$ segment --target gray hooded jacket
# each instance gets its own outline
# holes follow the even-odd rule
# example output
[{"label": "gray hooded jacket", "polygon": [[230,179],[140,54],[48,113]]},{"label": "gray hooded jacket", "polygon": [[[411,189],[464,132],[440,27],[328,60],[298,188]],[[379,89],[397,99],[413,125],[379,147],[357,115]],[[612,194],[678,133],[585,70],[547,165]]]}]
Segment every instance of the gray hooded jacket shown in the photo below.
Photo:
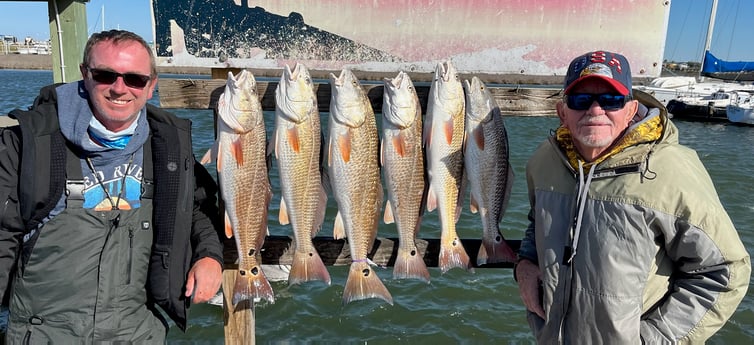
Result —
[{"label": "gray hooded jacket", "polygon": [[[541,144],[527,164],[527,181],[531,208],[530,223],[518,255],[539,264],[542,275],[543,303],[546,321],[529,312],[529,319],[539,343],[573,344],[702,343],[719,329],[733,313],[747,291],[751,268],[749,256],[719,199],[709,175],[694,151],[679,144],[677,128],[668,120],[665,108],[650,96],[634,89],[635,98],[651,111],[630,127],[626,133],[638,139],[621,149],[612,151],[608,158],[588,168],[573,165],[555,137]],[[653,131],[660,135],[651,140],[640,140]]]}]

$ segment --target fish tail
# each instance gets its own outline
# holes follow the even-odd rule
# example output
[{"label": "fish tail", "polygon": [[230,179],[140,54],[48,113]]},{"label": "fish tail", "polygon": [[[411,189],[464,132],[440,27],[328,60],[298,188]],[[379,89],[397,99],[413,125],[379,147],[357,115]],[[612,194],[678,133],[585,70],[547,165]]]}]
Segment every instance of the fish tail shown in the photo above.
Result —
[{"label": "fish tail", "polygon": [[308,252],[304,252],[294,251],[293,258],[288,280],[289,285],[299,284],[310,281],[323,281],[328,285],[332,284],[329,273],[320,256],[315,250]]},{"label": "fish tail", "polygon": [[269,282],[263,272],[260,266],[255,266],[250,270],[244,270],[239,268],[238,274],[236,277],[233,293],[233,299],[232,303],[235,305],[242,301],[247,301],[252,302],[256,299],[262,299],[266,300],[270,303],[274,303],[274,292]]},{"label": "fish tail", "polygon": [[480,246],[479,253],[477,257],[477,265],[506,262],[515,262],[517,257],[516,253],[507,243],[500,234],[491,240],[483,239],[483,245]]},{"label": "fish tail", "polygon": [[415,247],[410,250],[408,249],[399,248],[394,266],[393,275],[393,279],[417,279],[429,283],[430,279],[430,274],[422,256]]},{"label": "fish tail", "polygon": [[363,261],[355,261],[351,264],[343,295],[343,304],[347,304],[353,301],[371,298],[379,298],[392,305],[393,301],[392,296],[382,282],[377,274],[364,259]]},{"label": "fish tail", "polygon": [[453,268],[463,268],[472,273],[474,270],[470,262],[470,259],[463,246],[460,240],[456,237],[451,241],[442,240],[438,264],[443,274]]}]

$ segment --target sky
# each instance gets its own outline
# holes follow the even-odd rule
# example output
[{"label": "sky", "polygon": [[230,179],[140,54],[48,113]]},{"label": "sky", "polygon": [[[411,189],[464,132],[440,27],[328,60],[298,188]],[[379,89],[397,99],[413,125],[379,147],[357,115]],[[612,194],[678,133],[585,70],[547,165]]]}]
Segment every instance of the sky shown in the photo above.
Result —
[{"label": "sky", "polygon": [[[664,60],[681,62],[690,61],[700,61],[703,53],[709,17],[713,0],[671,0],[671,6],[664,55]],[[711,51],[718,58],[731,61],[754,61],[754,44],[751,44],[751,26],[746,21],[754,11],[754,0],[719,0],[712,40]],[[88,29],[89,33],[103,30],[103,12],[104,14],[104,29],[121,29],[133,31],[149,41],[153,40],[150,0],[135,0],[121,1],[91,0],[86,4]],[[38,41],[50,38],[47,11],[47,3],[43,1],[0,1],[0,10],[3,19],[0,23],[0,35],[14,35],[20,40],[26,37],[31,37]],[[747,15],[738,17],[738,13]]]}]

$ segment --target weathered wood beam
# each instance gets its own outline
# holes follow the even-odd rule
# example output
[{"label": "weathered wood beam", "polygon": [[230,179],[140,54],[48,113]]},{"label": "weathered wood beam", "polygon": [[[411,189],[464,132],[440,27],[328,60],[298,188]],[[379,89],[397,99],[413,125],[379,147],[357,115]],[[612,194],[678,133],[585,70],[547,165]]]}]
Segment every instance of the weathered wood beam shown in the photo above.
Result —
[{"label": "weathered wood beam", "polygon": [[[165,108],[211,109],[216,108],[217,101],[224,90],[226,79],[177,79],[163,78],[158,81],[158,89],[161,106]],[[544,88],[502,87],[488,86],[492,94],[504,115],[521,116],[555,116],[555,103],[561,98],[561,89],[555,88]],[[257,89],[264,110],[275,110],[275,92],[278,82],[258,80]],[[363,86],[369,97],[373,108],[376,113],[381,113],[383,93],[383,85],[374,83],[364,83]],[[320,112],[328,112],[331,92],[329,83],[322,82],[314,85]],[[414,85],[424,112],[426,112],[426,107],[429,90],[429,85]]]},{"label": "weathered wood beam", "polygon": [[[325,265],[330,266],[351,264],[351,255],[347,240],[337,240],[330,237],[314,237],[313,243]],[[292,238],[287,236],[267,236],[262,249],[262,263],[269,265],[290,265],[292,261]],[[377,238],[368,256],[375,264],[382,266],[393,266],[395,262],[399,244],[397,238]],[[440,239],[416,239],[417,248],[423,257],[425,264],[429,267],[438,267],[438,261],[440,249]],[[513,263],[497,263],[478,266],[475,264],[482,239],[461,239],[463,246],[475,267],[494,268],[513,268]],[[237,269],[237,252],[234,240],[230,239],[225,242],[224,260],[226,269]],[[518,251],[520,240],[506,240],[514,251]]]},{"label": "weathered wood beam", "polygon": [[79,70],[79,65],[83,59],[83,50],[88,39],[86,11],[86,4],[80,0],[48,0],[48,6],[49,26],[53,57],[53,78],[54,82],[69,82],[81,79],[81,74]]},{"label": "weathered wood beam", "polygon": [[[237,305],[233,305],[232,300],[233,293],[223,293],[223,301],[224,343],[229,345],[244,344],[255,344],[255,318],[253,301],[242,301]],[[227,269],[223,271],[223,291],[231,291],[235,284],[235,280],[238,274],[237,270]]]},{"label": "weathered wood beam", "polygon": [[[522,73],[518,74],[478,73],[473,74],[460,72],[458,76],[462,79],[470,79],[474,74],[486,83],[495,84],[522,85],[561,85],[563,81],[563,76],[551,75],[530,75]],[[381,82],[385,78],[394,78],[399,71],[391,72],[354,70],[354,73],[358,76],[360,80]],[[253,73],[255,77],[262,77],[279,79],[282,74],[283,68],[245,68]],[[238,73],[242,68],[230,67],[209,67],[209,74],[212,79],[227,79],[228,72]],[[410,70],[403,71],[408,74],[414,83],[430,83],[434,77],[434,73],[421,72],[417,72]],[[320,79],[326,81],[329,77],[330,73],[338,75],[341,70],[329,70],[309,69],[310,76],[314,79]],[[293,64],[288,65],[293,69]]]}]

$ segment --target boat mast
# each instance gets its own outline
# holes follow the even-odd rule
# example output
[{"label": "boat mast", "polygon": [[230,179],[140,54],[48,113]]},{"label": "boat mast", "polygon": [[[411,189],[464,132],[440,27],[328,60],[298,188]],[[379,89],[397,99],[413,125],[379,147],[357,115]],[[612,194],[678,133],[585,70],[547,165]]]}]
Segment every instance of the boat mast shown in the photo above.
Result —
[{"label": "boat mast", "polygon": [[711,42],[715,20],[718,0],[713,0],[712,5],[709,22],[708,25],[707,33],[705,45],[705,53],[710,50],[711,46]]},{"label": "boat mast", "polygon": [[700,79],[703,80],[702,71],[705,63],[705,59],[707,54],[710,50],[713,31],[715,20],[718,0],[713,0],[709,19],[706,39],[704,48],[701,59],[701,63],[699,71]]}]

